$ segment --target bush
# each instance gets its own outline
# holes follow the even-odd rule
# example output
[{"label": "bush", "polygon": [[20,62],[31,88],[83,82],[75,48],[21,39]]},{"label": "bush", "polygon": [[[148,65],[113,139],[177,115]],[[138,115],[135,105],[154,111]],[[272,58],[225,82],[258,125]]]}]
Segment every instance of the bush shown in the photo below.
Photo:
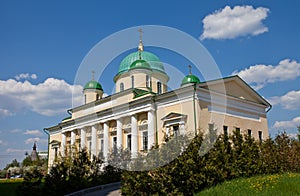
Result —
[{"label": "bush", "polygon": [[172,151],[172,145],[182,145],[186,150],[180,153],[178,157],[165,166],[145,171],[126,171],[122,173],[122,195],[147,195],[151,194],[166,195],[172,194],[187,195],[191,195],[204,189],[235,178],[248,177],[260,174],[270,174],[288,172],[300,172],[300,144],[299,140],[291,139],[284,133],[278,135],[273,139],[268,139],[262,142],[257,141],[247,135],[242,135],[238,132],[234,131],[232,136],[224,135],[219,136],[211,149],[205,155],[204,150],[211,145],[214,132],[213,128],[205,137],[201,134],[196,136],[191,142],[189,146],[184,146],[184,142],[178,143],[180,141],[187,141],[188,137],[181,140],[173,140],[168,138],[168,142],[158,149],[158,153],[149,153],[144,157],[139,157],[133,164],[140,164],[145,168],[151,168],[151,160],[158,159],[164,160],[165,150],[169,155],[176,152]]},{"label": "bush", "polygon": [[[53,167],[50,168],[49,173],[45,176],[43,176],[41,171],[36,169],[32,172],[27,173],[27,174],[18,190],[18,195],[63,195],[94,186],[101,184],[105,184],[111,182],[115,182],[120,180],[120,171],[115,169],[112,167],[104,167],[103,161],[96,157],[93,157],[92,162],[89,155],[85,149],[77,153],[73,153],[74,157],[66,157],[60,160],[57,160]],[[105,168],[102,171],[101,168]],[[114,175],[114,178],[110,177]]]}]

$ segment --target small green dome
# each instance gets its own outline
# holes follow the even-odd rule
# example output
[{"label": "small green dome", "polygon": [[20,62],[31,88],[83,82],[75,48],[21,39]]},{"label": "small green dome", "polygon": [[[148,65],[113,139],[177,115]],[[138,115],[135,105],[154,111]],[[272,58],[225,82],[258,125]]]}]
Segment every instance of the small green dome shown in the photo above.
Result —
[{"label": "small green dome", "polygon": [[84,90],[89,89],[95,89],[103,91],[103,89],[100,83],[99,83],[96,81],[92,80],[87,83],[86,84],[84,87]]},{"label": "small green dome", "polygon": [[151,68],[150,64],[145,61],[145,60],[140,59],[135,61],[130,65],[130,70],[133,69],[143,68],[144,69],[151,69]]},{"label": "small green dome", "polygon": [[144,51],[136,51],[138,52],[134,52],[128,55],[121,61],[117,75],[127,71],[131,68],[131,66],[135,61],[139,60],[143,60],[147,62],[150,66],[151,69],[165,73],[164,67],[163,64],[157,56],[152,53]]},{"label": "small green dome", "polygon": [[196,76],[191,74],[186,76],[185,76],[182,81],[181,86],[186,85],[184,84],[195,83],[197,84],[200,83],[200,79]]}]

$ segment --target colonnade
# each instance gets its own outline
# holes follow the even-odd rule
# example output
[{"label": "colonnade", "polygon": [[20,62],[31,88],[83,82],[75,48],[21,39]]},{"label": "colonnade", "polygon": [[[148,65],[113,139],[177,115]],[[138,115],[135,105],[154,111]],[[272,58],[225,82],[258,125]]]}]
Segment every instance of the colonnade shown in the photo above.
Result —
[{"label": "colonnade", "polygon": [[[112,148],[113,144],[110,142],[113,142],[112,137],[112,129],[116,130],[116,146],[119,148],[129,148],[128,144],[123,144],[124,139],[126,135],[131,134],[131,146],[130,146],[132,157],[136,157],[142,145],[139,139],[143,135],[140,131],[147,131],[147,149],[141,149],[144,150],[149,150],[155,143],[155,124],[154,111],[150,110],[151,111],[147,111],[147,130],[140,130],[138,122],[138,113],[134,114],[130,116],[130,129],[126,134],[124,130],[123,119],[126,117],[122,117],[115,119],[111,119],[102,123],[101,121],[91,125],[82,126],[79,128],[75,128],[67,131],[63,131],[62,135],[61,150],[61,155],[64,156],[67,148],[67,140],[70,141],[70,146],[78,145],[82,149],[87,148],[90,152],[92,156],[98,156],[99,152],[103,153],[105,159]],[[110,121],[116,121],[116,127],[110,127]],[[79,140],[80,144],[76,143],[76,132],[78,136],[80,133]],[[87,140],[87,131],[89,134],[89,139]],[[100,145],[102,139],[103,141],[103,146]],[[100,133],[102,137],[98,140]],[[90,141],[89,145],[87,145],[87,141]],[[103,147],[103,149],[100,148]]]}]

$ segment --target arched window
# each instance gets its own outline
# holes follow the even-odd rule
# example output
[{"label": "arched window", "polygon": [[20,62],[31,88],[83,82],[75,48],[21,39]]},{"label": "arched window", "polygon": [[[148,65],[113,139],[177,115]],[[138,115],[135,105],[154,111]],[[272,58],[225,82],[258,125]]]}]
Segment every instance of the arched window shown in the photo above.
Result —
[{"label": "arched window", "polygon": [[124,83],[122,83],[124,82],[120,83],[120,92],[124,91]]},{"label": "arched window", "polygon": [[134,76],[131,76],[132,89],[133,87],[134,89]]},{"label": "arched window", "polygon": [[100,99],[99,98],[99,94],[96,94],[96,100]]},{"label": "arched window", "polygon": [[162,87],[161,82],[157,82],[157,93],[160,94],[162,93]]},{"label": "arched window", "polygon": [[146,87],[150,88],[148,87],[150,87],[149,83],[150,85],[150,79],[149,75],[146,75]]}]

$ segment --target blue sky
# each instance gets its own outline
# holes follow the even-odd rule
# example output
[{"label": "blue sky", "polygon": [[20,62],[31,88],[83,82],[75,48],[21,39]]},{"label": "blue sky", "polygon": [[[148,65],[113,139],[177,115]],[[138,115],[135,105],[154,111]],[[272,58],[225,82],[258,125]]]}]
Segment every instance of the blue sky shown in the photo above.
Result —
[{"label": "blue sky", "polygon": [[[77,101],[81,102],[81,86],[74,84],[76,73],[82,61],[87,54],[99,41],[116,32],[131,27],[143,25],[162,25],[178,29],[190,35],[196,39],[205,47],[215,60],[223,77],[238,74],[254,88],[274,106],[268,114],[270,134],[274,135],[280,131],[286,130],[290,134],[296,134],[296,126],[300,124],[300,85],[300,39],[299,10],[300,6],[298,1],[234,1],[213,1],[209,0],[199,1],[154,1],[111,1],[104,3],[100,1],[25,1],[21,2],[13,1],[0,1],[0,169],[15,158],[22,162],[25,152],[31,152],[33,142],[37,140],[38,150],[47,151],[47,135],[43,133],[43,128],[54,125],[67,115],[66,110],[72,107],[72,89],[76,89],[74,95]],[[112,79],[122,56],[111,63],[99,80],[107,94],[111,94],[114,84]],[[187,73],[187,61],[164,51],[158,53],[154,51],[164,62],[174,63],[183,73]],[[138,44],[138,32],[136,38]]]}]

